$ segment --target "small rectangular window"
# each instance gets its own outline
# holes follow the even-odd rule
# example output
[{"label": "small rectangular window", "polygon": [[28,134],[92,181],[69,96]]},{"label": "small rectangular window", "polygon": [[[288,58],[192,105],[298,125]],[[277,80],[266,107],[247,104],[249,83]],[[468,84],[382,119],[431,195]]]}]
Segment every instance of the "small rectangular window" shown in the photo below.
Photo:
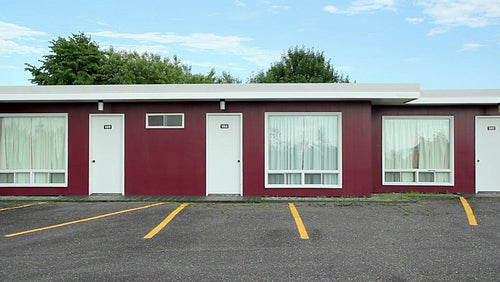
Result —
[{"label": "small rectangular window", "polygon": [[0,173],[0,183],[14,183],[14,173]]},{"label": "small rectangular window", "polygon": [[182,113],[163,113],[159,114],[146,114],[146,128],[184,128],[184,114]]}]

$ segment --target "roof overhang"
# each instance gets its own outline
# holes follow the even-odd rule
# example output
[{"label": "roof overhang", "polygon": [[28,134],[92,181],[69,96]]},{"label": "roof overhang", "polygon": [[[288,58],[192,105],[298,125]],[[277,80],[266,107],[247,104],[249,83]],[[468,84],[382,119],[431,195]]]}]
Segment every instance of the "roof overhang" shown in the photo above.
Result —
[{"label": "roof overhang", "polygon": [[420,98],[409,102],[408,105],[449,105],[472,104],[500,104],[500,89],[461,89],[459,90],[421,90]]},{"label": "roof overhang", "polygon": [[333,83],[305,83],[303,84],[173,84],[151,85],[110,85],[56,86],[0,86],[0,103],[31,103],[94,102],[98,101],[111,102],[194,101],[217,101],[223,99],[227,101],[368,101],[376,105],[400,105],[420,97],[420,85],[411,83],[378,84],[364,83],[359,84]]}]

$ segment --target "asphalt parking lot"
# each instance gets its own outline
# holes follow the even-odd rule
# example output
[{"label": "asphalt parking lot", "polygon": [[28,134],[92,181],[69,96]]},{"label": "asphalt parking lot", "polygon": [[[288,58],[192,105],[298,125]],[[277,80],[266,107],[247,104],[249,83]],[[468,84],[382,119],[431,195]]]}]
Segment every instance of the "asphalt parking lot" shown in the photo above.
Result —
[{"label": "asphalt parking lot", "polygon": [[126,280],[239,281],[257,280],[298,281],[500,281],[500,198],[468,198],[478,224],[471,226],[459,198],[426,198],[413,203],[301,202],[293,203],[309,239],[301,239],[300,225],[292,213],[292,207],[287,202],[241,203],[188,203],[181,207],[182,203],[112,202],[105,203],[29,202],[0,202],[0,281]]}]

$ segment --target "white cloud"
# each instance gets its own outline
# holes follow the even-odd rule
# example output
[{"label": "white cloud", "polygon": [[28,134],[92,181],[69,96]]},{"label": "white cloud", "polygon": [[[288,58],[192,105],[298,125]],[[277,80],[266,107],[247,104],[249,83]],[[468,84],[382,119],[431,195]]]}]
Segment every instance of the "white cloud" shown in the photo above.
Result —
[{"label": "white cloud", "polygon": [[25,37],[40,36],[45,36],[48,34],[47,33],[39,31],[34,30],[29,28],[6,22],[0,21],[0,39],[17,39]]},{"label": "white cloud", "polygon": [[385,10],[396,11],[396,5],[397,0],[357,0],[352,2],[350,6],[344,9],[340,9],[335,6],[331,5],[324,6],[323,10],[330,13],[339,14],[351,15],[376,12],[381,10]]},{"label": "white cloud", "polygon": [[[123,45],[116,47],[115,50],[122,51],[135,51],[139,53],[143,53],[145,52],[157,54],[169,54],[170,52],[170,48],[166,46],[162,45]],[[113,45],[109,44],[110,48]]]},{"label": "white cloud", "polygon": [[6,22],[0,21],[0,55],[19,54],[24,54],[35,53],[40,54],[46,51],[44,48],[22,44],[17,43],[16,41],[25,40],[33,40],[33,36],[46,36],[47,33],[39,31],[34,30],[29,28]]},{"label": "white cloud", "polygon": [[0,65],[0,69],[13,70],[19,70],[23,68],[17,67],[19,66],[9,65]]},{"label": "white cloud", "polygon": [[237,6],[241,7],[246,6],[246,3],[242,1],[238,0],[236,0],[235,2],[234,0],[234,5]]},{"label": "white cloud", "polygon": [[291,8],[291,6],[285,5],[270,5],[270,7],[273,13],[278,13],[279,11],[290,10]]},{"label": "white cloud", "polygon": [[477,43],[467,43],[465,44],[464,44],[462,49],[460,50],[463,51],[468,51],[475,50],[479,48],[484,47],[484,45]]},{"label": "white cloud", "polygon": [[323,11],[325,11],[331,13],[339,13],[338,7],[337,9],[336,7],[332,5],[328,5],[323,7]]},{"label": "white cloud", "polygon": [[0,39],[0,55],[15,54],[20,54],[37,53],[41,54],[47,51],[43,48],[21,45],[13,41]]},{"label": "white cloud", "polygon": [[429,36],[446,32],[456,27],[464,26],[469,27],[482,27],[490,25],[496,25],[500,24],[500,1],[496,0],[476,0],[472,1],[468,0],[417,0],[417,5],[424,7],[423,13],[430,18],[432,23],[437,26],[429,32]]},{"label": "white cloud", "polygon": [[408,23],[413,24],[419,24],[425,21],[425,18],[423,17],[407,17],[406,20]]},{"label": "white cloud", "polygon": [[291,8],[291,6],[284,4],[288,1],[284,0],[266,0],[262,2],[264,3],[264,4],[273,9],[280,9],[287,10]]},{"label": "white cloud", "polygon": [[126,33],[117,33],[109,31],[104,31],[100,32],[89,32],[90,35],[103,37],[129,39],[144,42],[167,43],[177,43],[189,47],[201,49],[222,49],[231,48],[239,46],[241,42],[251,40],[251,38],[235,36],[222,36],[209,33],[196,33],[185,36],[183,35],[178,35],[174,33],[167,33],[163,34],[159,33],[144,33],[140,34]]},{"label": "white cloud", "polygon": [[245,68],[243,68],[236,66],[232,63],[228,63],[226,64],[222,63],[204,62],[184,61],[182,61],[186,64],[192,66],[196,66],[208,68],[217,68],[226,70],[229,69],[235,71],[245,71]]},{"label": "white cloud", "polygon": [[[94,36],[110,38],[127,39],[145,43],[153,42],[159,44],[155,45],[147,45],[143,48],[150,48],[153,46],[161,50],[161,46],[169,47],[160,44],[177,44],[183,47],[188,47],[196,52],[207,50],[224,53],[224,54],[237,56],[260,67],[267,66],[272,62],[280,58],[280,52],[251,47],[244,45],[244,42],[251,41],[251,38],[238,36],[226,36],[207,33],[195,33],[188,35],[180,35],[173,33],[143,33],[139,34],[129,33],[118,33],[110,31],[104,31],[100,32],[92,32],[86,33]],[[117,48],[130,49],[126,46]],[[154,52],[155,50],[145,50],[149,52]],[[137,46],[132,50],[139,50]]]},{"label": "white cloud", "polygon": [[103,21],[97,21],[95,22],[97,25],[104,26],[109,26],[111,25]]},{"label": "white cloud", "polygon": [[252,40],[247,37],[231,36],[221,36],[213,34],[200,33],[196,33],[188,36],[183,36],[179,37],[179,38],[183,45],[196,48],[205,49],[221,49],[234,48],[239,46],[243,41],[247,41]]}]

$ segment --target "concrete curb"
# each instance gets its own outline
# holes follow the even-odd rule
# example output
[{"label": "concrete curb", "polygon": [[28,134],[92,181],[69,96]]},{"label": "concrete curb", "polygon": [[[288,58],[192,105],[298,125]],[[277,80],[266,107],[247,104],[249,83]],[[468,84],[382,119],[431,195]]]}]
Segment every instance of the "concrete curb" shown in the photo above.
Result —
[{"label": "concrete curb", "polygon": [[210,202],[219,203],[223,202],[232,203],[261,203],[284,202],[341,203],[412,203],[424,200],[435,199],[433,200],[456,198],[463,196],[467,198],[500,198],[500,194],[425,194],[387,193],[385,194],[374,194],[369,197],[272,197],[266,196],[262,197],[258,196],[173,196],[151,195],[80,195],[58,196],[0,196],[0,201],[14,201],[21,202],[38,201],[61,202],[196,202]]}]

